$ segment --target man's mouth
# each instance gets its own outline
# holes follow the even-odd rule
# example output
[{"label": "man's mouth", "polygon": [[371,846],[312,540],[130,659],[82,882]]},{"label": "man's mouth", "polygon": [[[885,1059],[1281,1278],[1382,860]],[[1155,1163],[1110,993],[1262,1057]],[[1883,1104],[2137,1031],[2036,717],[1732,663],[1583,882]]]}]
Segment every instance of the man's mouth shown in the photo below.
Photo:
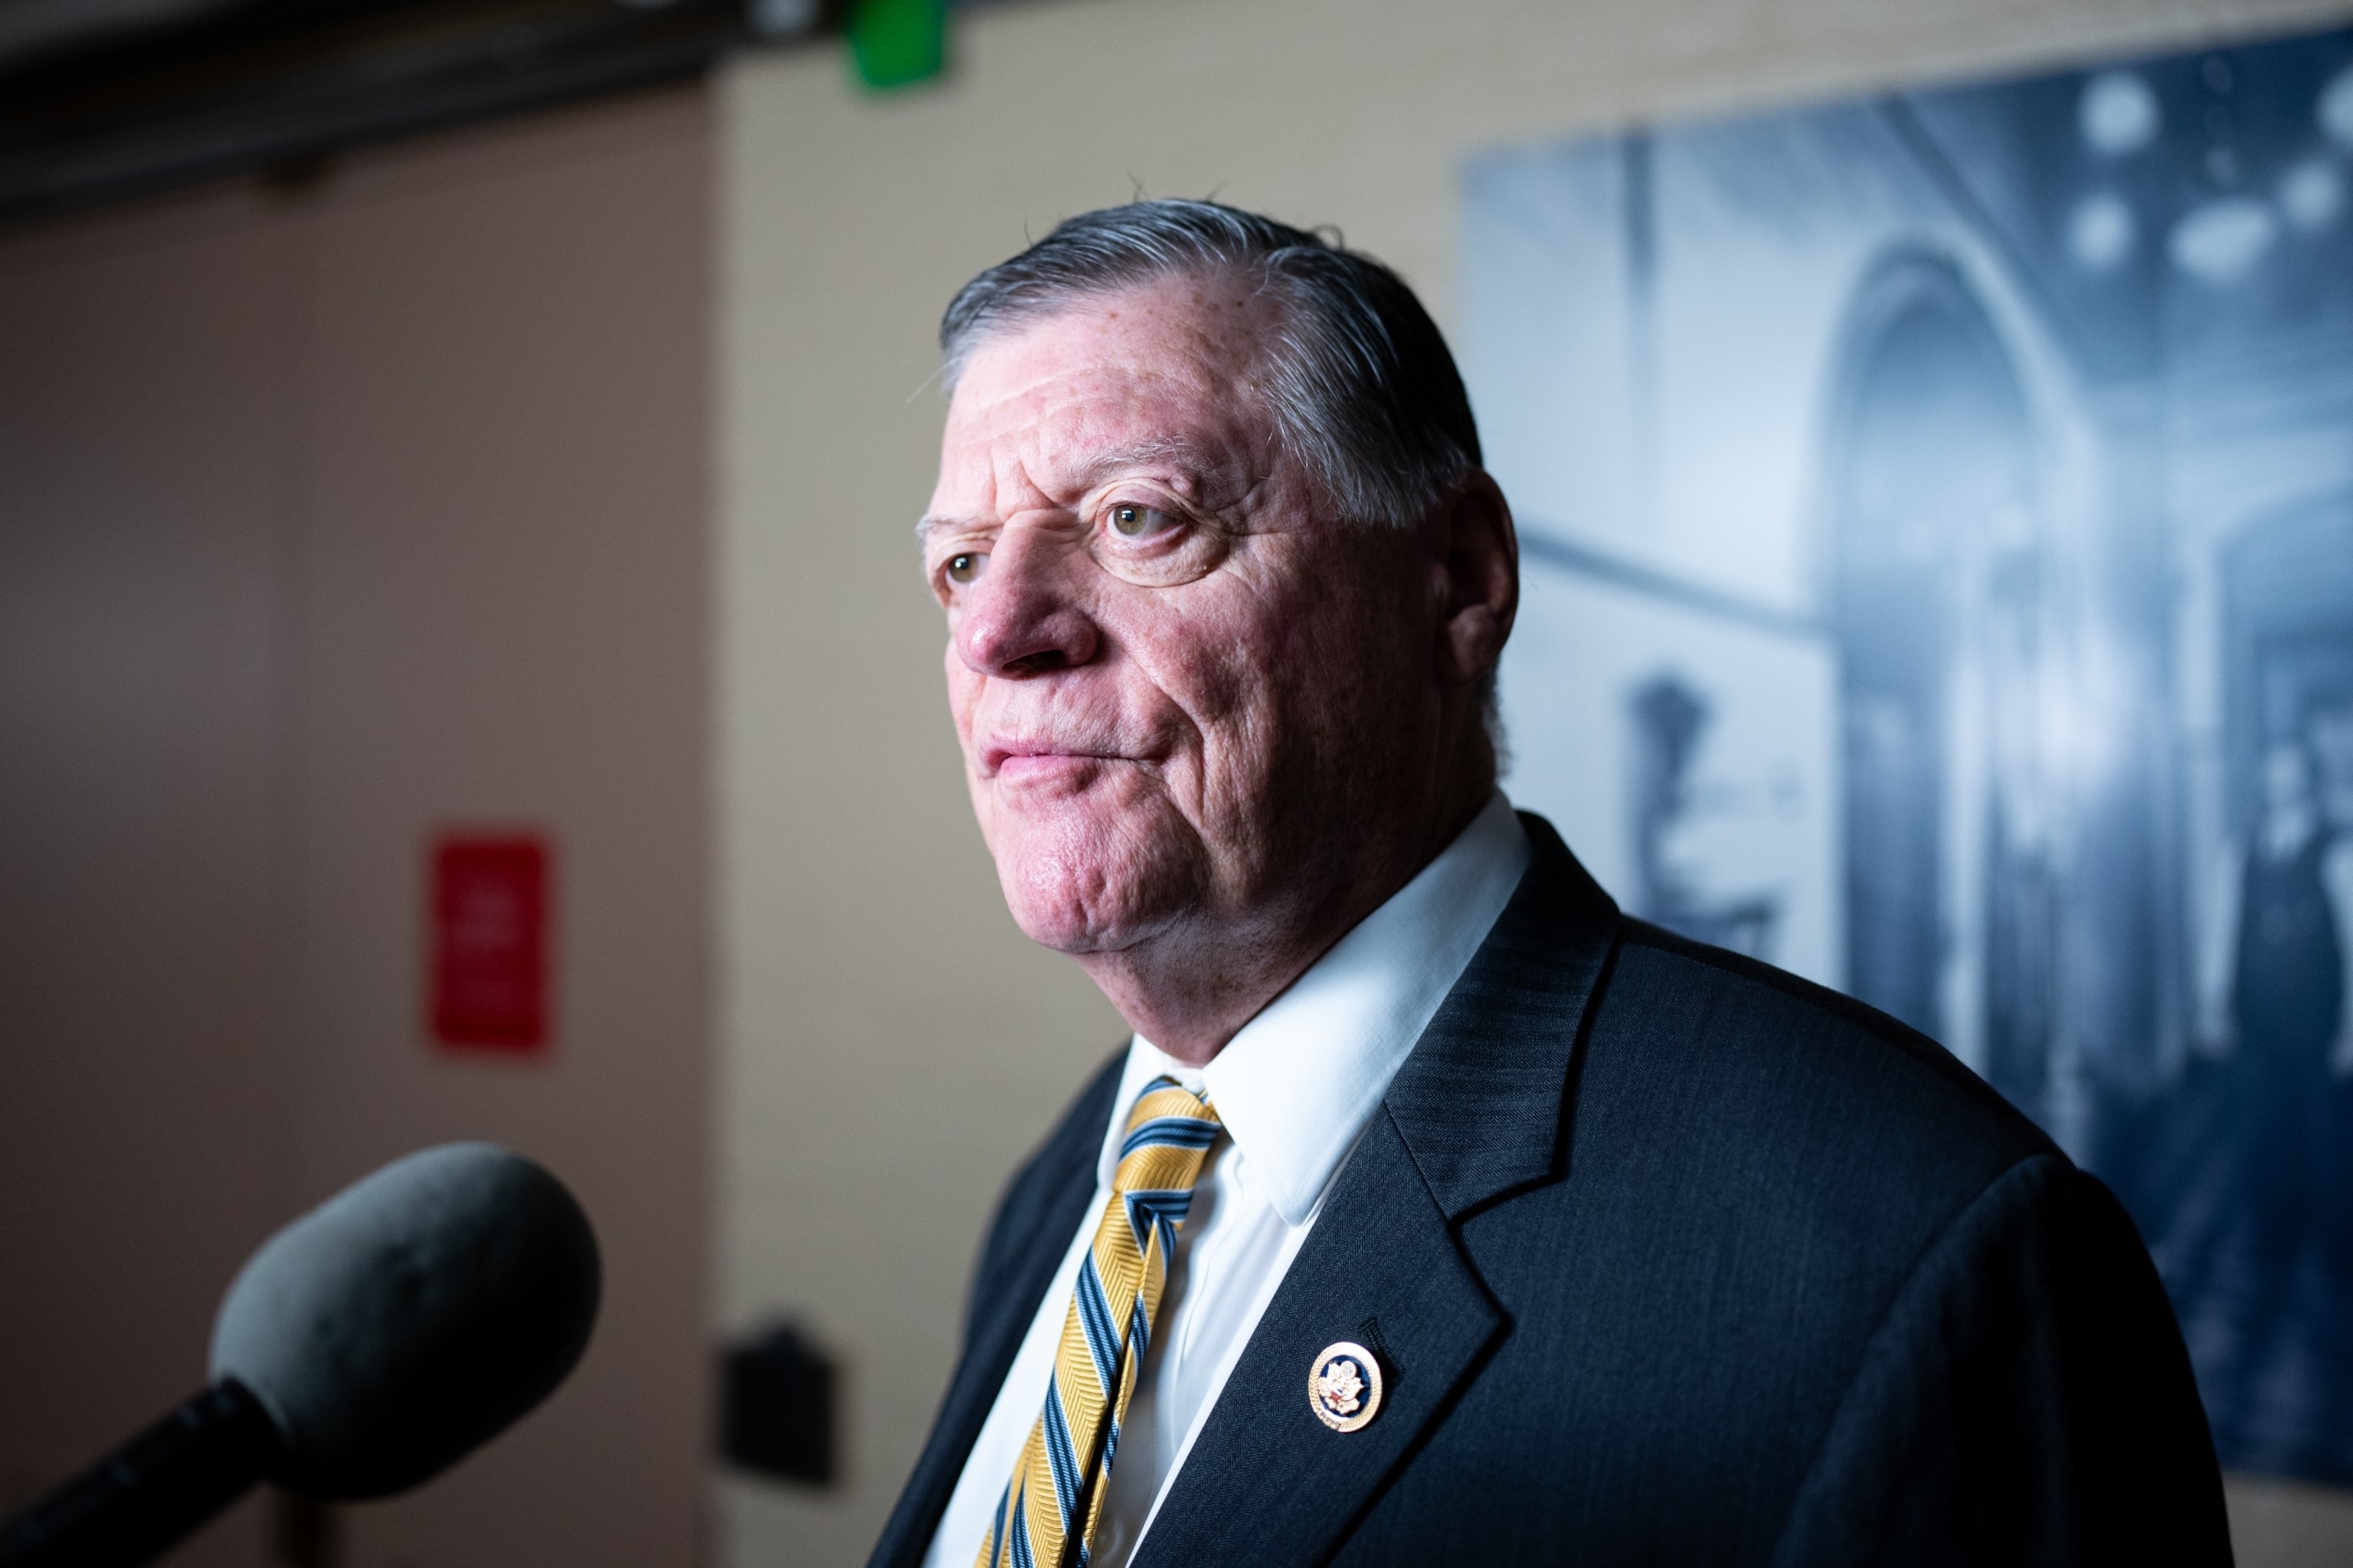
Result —
[{"label": "man's mouth", "polygon": [[980,750],[982,775],[1009,781],[1052,778],[1109,763],[1130,760],[1114,753],[1054,742],[1006,740],[990,742]]}]

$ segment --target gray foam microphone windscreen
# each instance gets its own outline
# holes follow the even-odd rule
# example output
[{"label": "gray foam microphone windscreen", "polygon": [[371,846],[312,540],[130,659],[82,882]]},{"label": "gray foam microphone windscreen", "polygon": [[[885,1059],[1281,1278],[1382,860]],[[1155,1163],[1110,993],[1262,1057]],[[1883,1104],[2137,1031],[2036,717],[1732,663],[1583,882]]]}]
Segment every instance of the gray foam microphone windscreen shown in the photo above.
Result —
[{"label": "gray foam microphone windscreen", "polygon": [[247,1263],[224,1298],[213,1330],[211,1372],[250,1389],[277,1425],[282,1452],[270,1478],[296,1491],[321,1498],[358,1499],[388,1495],[422,1482],[500,1432],[555,1388],[580,1357],[593,1327],[601,1282],[597,1248],[586,1215],[565,1187],[537,1164],[493,1145],[469,1142],[427,1149],[386,1165],[276,1234]]}]

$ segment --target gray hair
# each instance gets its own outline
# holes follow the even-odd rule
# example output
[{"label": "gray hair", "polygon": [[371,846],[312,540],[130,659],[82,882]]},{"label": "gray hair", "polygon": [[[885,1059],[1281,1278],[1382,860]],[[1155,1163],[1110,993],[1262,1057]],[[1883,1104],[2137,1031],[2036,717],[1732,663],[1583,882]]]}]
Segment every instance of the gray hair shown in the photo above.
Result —
[{"label": "gray hair", "polygon": [[1075,302],[1174,276],[1239,275],[1279,306],[1277,335],[1267,353],[1266,397],[1283,446],[1304,464],[1327,502],[1349,521],[1412,528],[1457,491],[1482,458],[1467,392],[1444,339],[1409,287],[1387,266],[1333,239],[1217,203],[1188,200],[1141,200],[1071,217],[1020,254],[978,274],[951,301],[939,332],[951,388],[979,341],[1001,327],[1051,313]]}]

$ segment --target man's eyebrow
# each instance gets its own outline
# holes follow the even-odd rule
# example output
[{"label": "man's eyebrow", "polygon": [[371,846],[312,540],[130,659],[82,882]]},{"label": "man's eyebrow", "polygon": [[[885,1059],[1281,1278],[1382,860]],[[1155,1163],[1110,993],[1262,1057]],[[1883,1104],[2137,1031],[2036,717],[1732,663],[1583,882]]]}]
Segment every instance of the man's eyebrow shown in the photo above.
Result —
[{"label": "man's eyebrow", "polygon": [[[1071,484],[1080,495],[1094,488],[1105,476],[1127,469],[1164,465],[1184,468],[1197,475],[1234,464],[1234,457],[1218,446],[1181,437],[1156,437],[1108,448],[1089,456],[1071,475]],[[919,545],[926,545],[934,533],[970,525],[965,519],[928,513],[917,520],[913,529]]]},{"label": "man's eyebrow", "polygon": [[931,513],[927,513],[917,519],[913,526],[913,533],[919,546],[928,546],[929,542],[935,534],[955,532],[992,526],[991,523],[969,517]]},{"label": "man's eyebrow", "polygon": [[1213,446],[1185,437],[1156,437],[1107,449],[1092,456],[1077,471],[1080,490],[1092,489],[1104,475],[1124,469],[1167,464],[1183,467],[1198,472],[1229,465],[1232,456]]}]

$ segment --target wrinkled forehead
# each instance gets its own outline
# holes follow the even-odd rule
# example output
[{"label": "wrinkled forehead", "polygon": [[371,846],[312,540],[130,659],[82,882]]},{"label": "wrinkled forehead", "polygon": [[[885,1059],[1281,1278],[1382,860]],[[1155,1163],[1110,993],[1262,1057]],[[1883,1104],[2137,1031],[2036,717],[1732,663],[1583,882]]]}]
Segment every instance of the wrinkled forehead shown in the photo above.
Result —
[{"label": "wrinkled forehead", "polygon": [[965,356],[952,397],[944,444],[942,482],[946,486],[958,468],[1001,470],[1011,461],[1049,490],[1082,473],[1102,453],[1166,448],[1225,464],[1262,466],[1274,449],[1259,383],[1270,321],[1253,292],[1237,281],[1183,278],[1076,300],[1045,313],[1003,323],[981,338]]}]

